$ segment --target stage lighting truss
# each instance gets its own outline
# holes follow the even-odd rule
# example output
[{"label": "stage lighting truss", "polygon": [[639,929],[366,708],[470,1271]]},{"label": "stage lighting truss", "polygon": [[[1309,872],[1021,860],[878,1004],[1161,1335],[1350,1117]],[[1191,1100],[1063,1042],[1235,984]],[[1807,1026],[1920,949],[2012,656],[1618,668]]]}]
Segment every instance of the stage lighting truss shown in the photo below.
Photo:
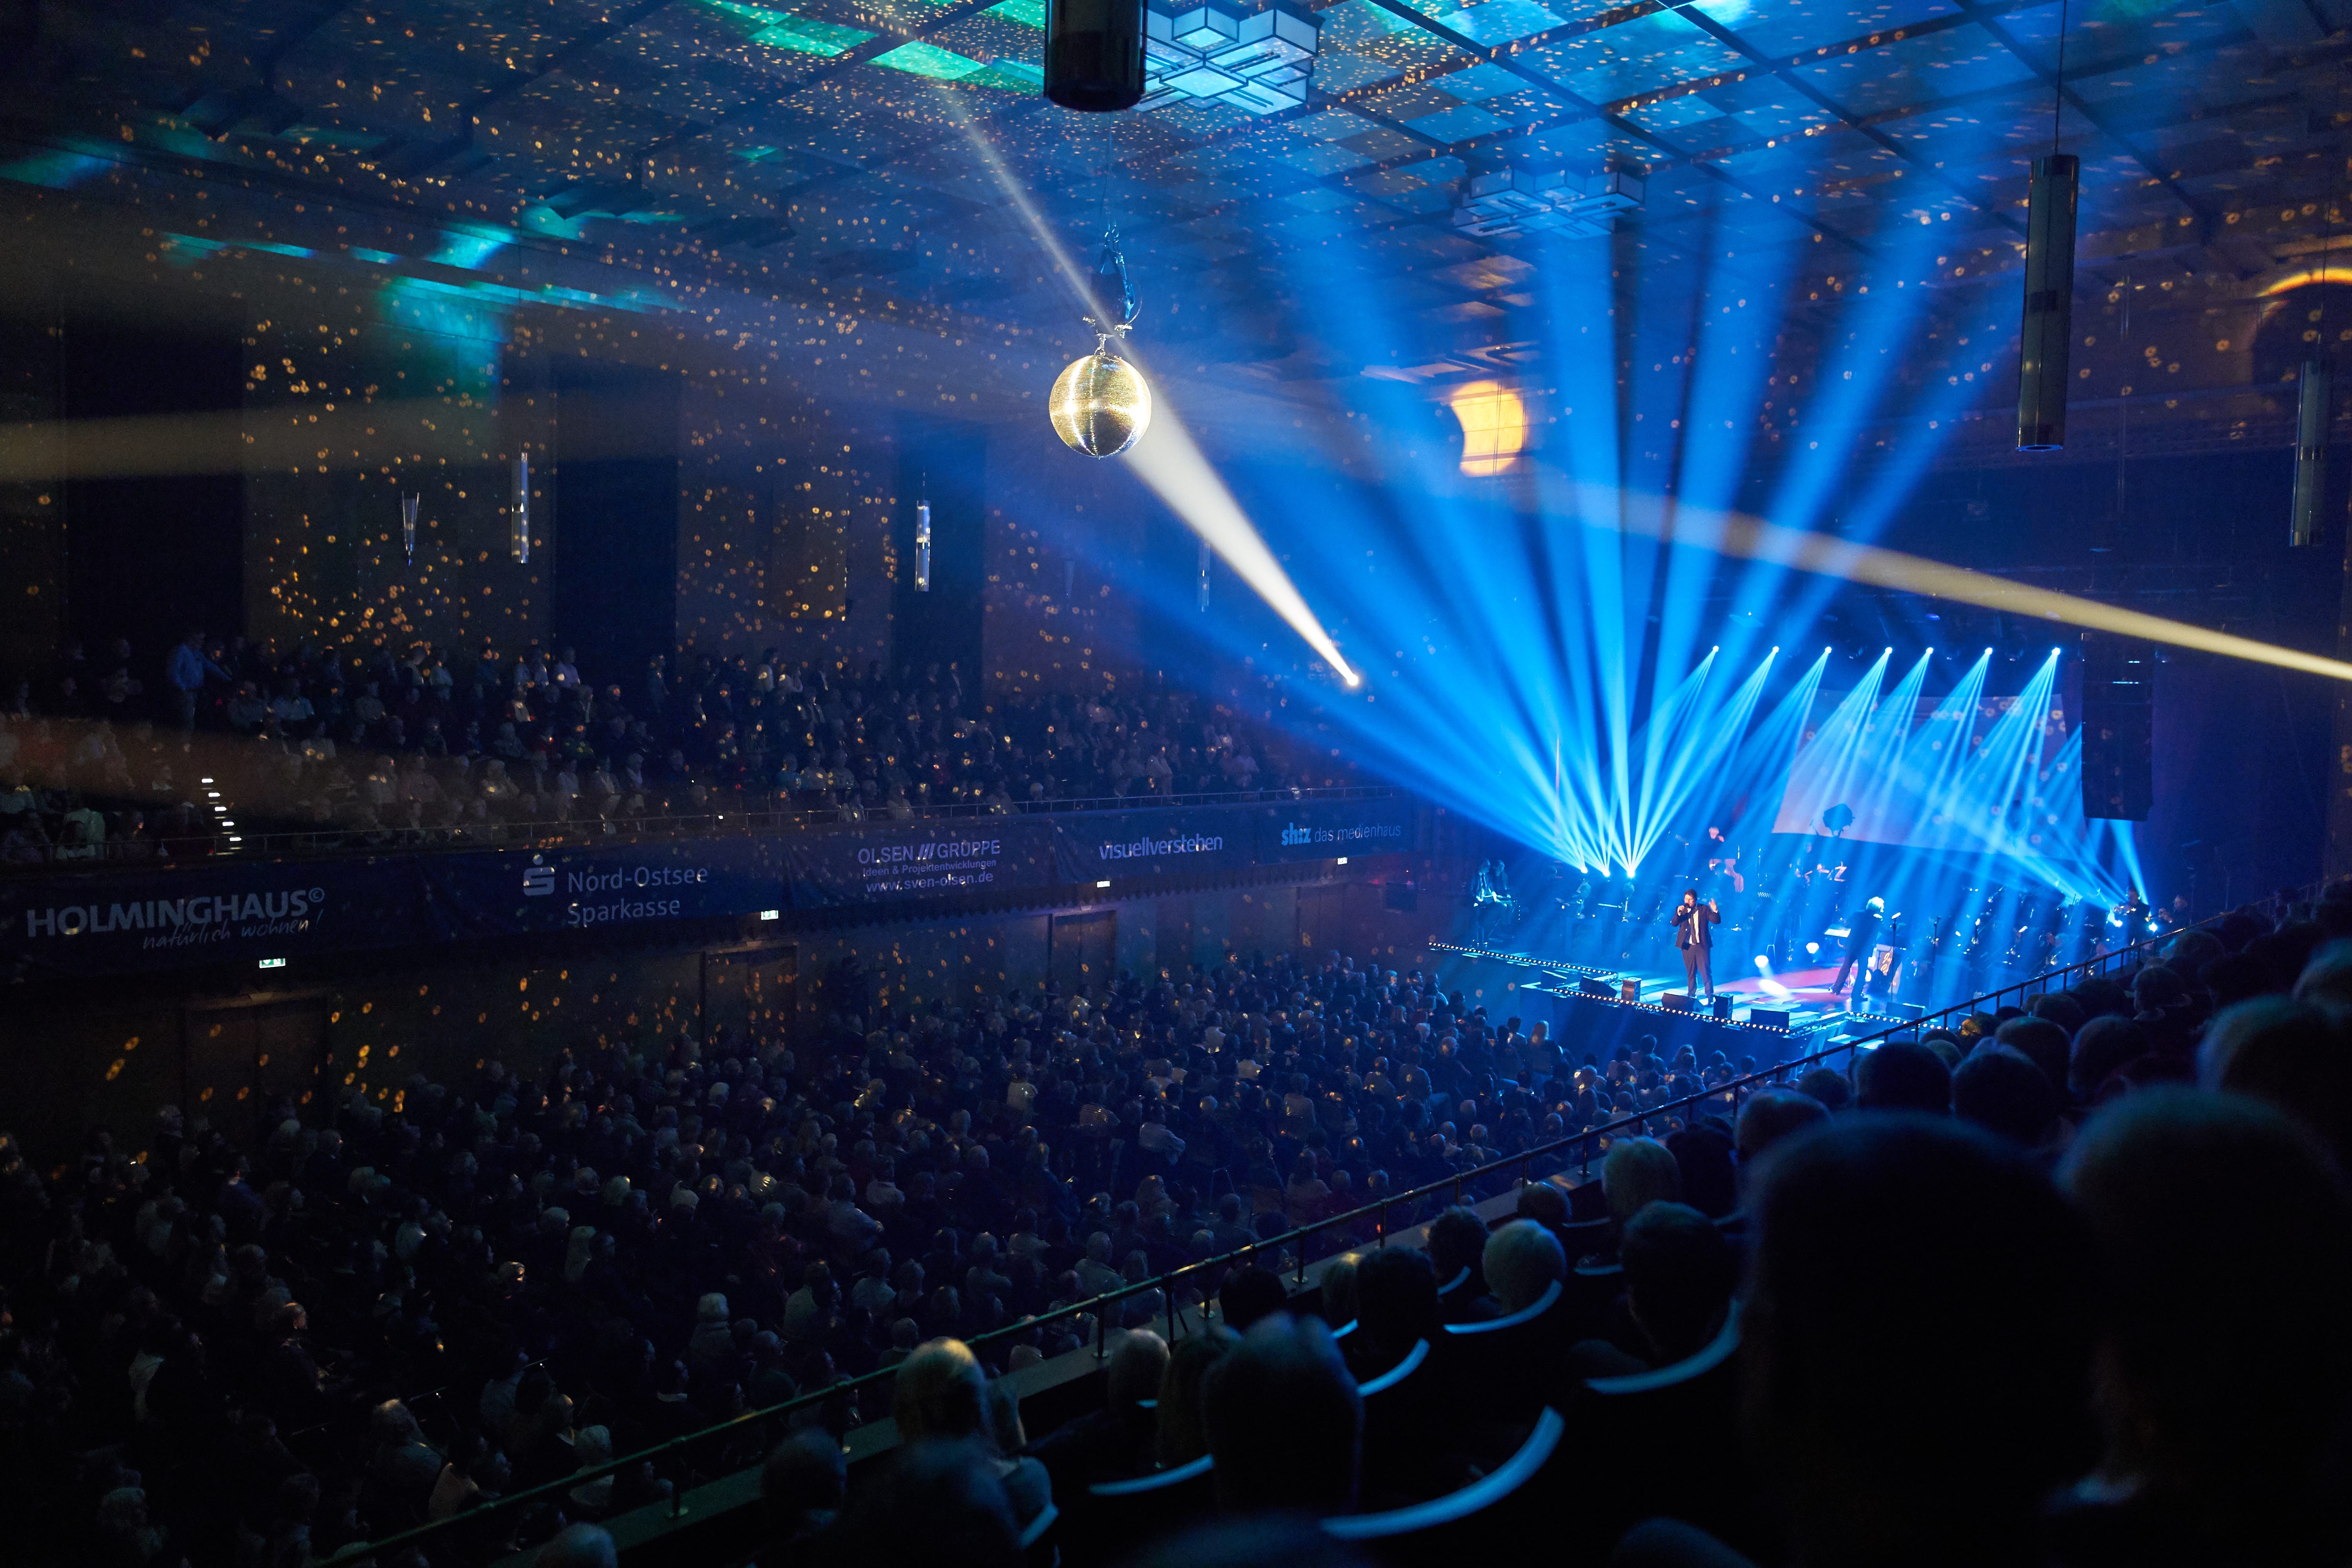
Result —
[{"label": "stage lighting truss", "polygon": [[1480,237],[1555,233],[1572,237],[1600,237],[1612,232],[1617,215],[1641,206],[1643,201],[1644,181],[1624,171],[1612,171],[1578,182],[1559,172],[1538,174],[1521,168],[1507,168],[1470,177],[1454,219],[1458,231]]},{"label": "stage lighting truss", "polygon": [[1185,101],[1219,101],[1261,116],[1303,106],[1317,54],[1319,22],[1312,14],[1282,2],[1248,15],[1213,2],[1179,12],[1162,0],[1150,0],[1146,16],[1146,88],[1139,108],[1148,110]]}]

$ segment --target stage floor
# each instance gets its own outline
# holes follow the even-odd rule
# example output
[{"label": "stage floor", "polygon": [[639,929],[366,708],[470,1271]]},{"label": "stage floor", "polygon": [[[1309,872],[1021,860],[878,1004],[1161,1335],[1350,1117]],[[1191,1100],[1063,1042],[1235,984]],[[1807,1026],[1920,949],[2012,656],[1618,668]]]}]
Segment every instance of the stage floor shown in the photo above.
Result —
[{"label": "stage floor", "polygon": [[[1764,975],[1718,976],[1717,992],[1733,998],[1734,1019],[1744,1020],[1752,1008],[1789,1015],[1790,1034],[1816,1047],[1844,1037],[1871,1033],[1903,1021],[1906,1015],[1878,997],[1870,999],[1871,1011],[1856,1011],[1858,975],[1849,975],[1845,994],[1834,996],[1830,989],[1838,975],[1834,964]],[[1606,975],[1615,980],[1638,979],[1641,1003],[1661,1006],[1666,994],[1684,991],[1685,980],[1678,963],[1671,972],[1601,968],[1588,964],[1570,964],[1539,954],[1455,947],[1441,948],[1444,962],[1488,970],[1483,1000],[1492,1017],[1511,1012],[1507,1005],[1497,1013],[1490,965],[1507,964],[1518,984],[1538,979],[1539,970],[1579,976]],[[1441,966],[1440,984],[1451,990],[1461,984]],[[1460,988],[1481,990],[1476,983]]]}]

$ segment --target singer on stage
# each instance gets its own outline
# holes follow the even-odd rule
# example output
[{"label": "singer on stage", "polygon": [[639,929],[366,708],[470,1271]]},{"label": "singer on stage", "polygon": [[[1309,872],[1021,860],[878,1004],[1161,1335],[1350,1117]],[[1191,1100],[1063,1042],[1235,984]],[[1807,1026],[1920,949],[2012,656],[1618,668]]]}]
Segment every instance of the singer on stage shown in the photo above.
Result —
[{"label": "singer on stage", "polygon": [[1686,971],[1686,993],[1696,997],[1702,984],[1706,996],[1711,1002],[1714,994],[1710,970],[1711,928],[1722,919],[1714,900],[1700,903],[1697,889],[1690,889],[1672,914],[1677,948]]}]

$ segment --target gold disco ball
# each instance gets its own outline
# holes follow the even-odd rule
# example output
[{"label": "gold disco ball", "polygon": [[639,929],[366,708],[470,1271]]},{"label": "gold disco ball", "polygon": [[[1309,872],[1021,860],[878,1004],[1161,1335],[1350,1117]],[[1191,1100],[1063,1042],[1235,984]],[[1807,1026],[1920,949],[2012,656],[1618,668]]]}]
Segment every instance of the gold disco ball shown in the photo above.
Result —
[{"label": "gold disco ball", "polygon": [[1049,416],[1055,431],[1070,448],[1095,458],[1111,457],[1128,449],[1148,429],[1153,410],[1148,384],[1134,367],[1109,352],[1108,347],[1072,362],[1056,378],[1049,398]]}]

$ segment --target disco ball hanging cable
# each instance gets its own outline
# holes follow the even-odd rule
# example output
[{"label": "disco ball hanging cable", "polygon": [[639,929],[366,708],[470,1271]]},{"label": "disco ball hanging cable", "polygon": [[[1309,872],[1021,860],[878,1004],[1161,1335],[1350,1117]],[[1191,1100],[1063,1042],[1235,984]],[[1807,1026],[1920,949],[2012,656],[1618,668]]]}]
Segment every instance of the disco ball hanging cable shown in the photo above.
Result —
[{"label": "disco ball hanging cable", "polygon": [[1149,428],[1152,412],[1150,390],[1139,372],[1118,350],[1140,310],[1108,201],[1110,179],[1109,131],[1105,127],[1098,188],[1102,199],[1103,241],[1087,295],[1093,313],[1084,318],[1097,336],[1096,351],[1071,363],[1055,381],[1048,405],[1049,419],[1059,437],[1073,449],[1096,458],[1115,456],[1129,449]]}]

